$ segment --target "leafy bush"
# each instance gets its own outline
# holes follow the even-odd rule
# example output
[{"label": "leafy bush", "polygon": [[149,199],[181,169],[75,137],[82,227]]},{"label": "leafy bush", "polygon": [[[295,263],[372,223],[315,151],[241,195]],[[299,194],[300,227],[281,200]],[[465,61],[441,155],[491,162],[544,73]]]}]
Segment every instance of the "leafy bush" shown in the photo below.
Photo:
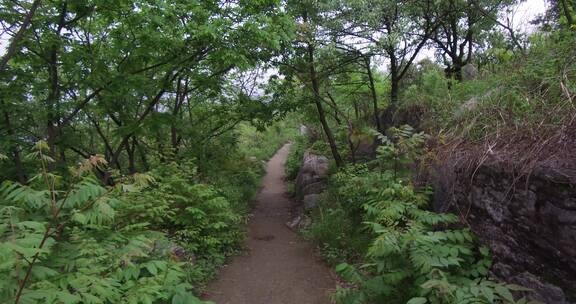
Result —
[{"label": "leafy bush", "polygon": [[[260,166],[236,153],[229,153],[227,160],[217,165],[222,169],[216,173],[202,177],[192,160],[166,163],[149,173],[117,178],[115,187],[106,187],[100,184],[94,173],[107,171],[106,164],[102,156],[93,156],[71,172],[72,179],[66,179],[44,170],[32,179],[28,186],[6,181],[0,189],[0,276],[0,297],[22,303],[168,303],[202,303],[191,292],[213,275],[218,265],[222,264],[227,256],[235,252],[244,236],[244,216],[256,192],[262,170]],[[52,161],[47,155],[47,144],[40,142],[30,157],[38,160],[46,169]]]},{"label": "leafy bush", "polygon": [[294,141],[289,152],[286,162],[285,167],[285,175],[287,180],[292,180],[296,179],[299,170],[301,166],[304,153],[307,147],[307,143],[308,139],[306,136],[297,136]]},{"label": "leafy bush", "polygon": [[267,160],[274,155],[277,150],[289,141],[293,139],[297,136],[297,129],[286,122],[276,122],[264,130],[258,130],[257,128],[247,124],[241,124],[237,131],[240,151],[248,157],[255,157],[259,160]]},{"label": "leafy bush", "polygon": [[[126,199],[137,193],[153,179],[142,175],[113,187],[103,187],[90,172],[103,168],[105,162],[102,157],[93,156],[73,172],[74,180],[66,185],[62,185],[60,177],[45,170],[32,178],[29,185],[6,182],[2,185],[0,200],[0,237],[2,244],[0,248],[0,298],[18,303],[159,303],[171,301],[175,303],[202,303],[188,291],[193,287],[186,279],[185,263],[169,256],[153,254],[155,245],[158,241],[167,241],[167,235],[161,231],[149,230],[152,221],[125,221],[134,210],[130,208],[137,200],[129,203]],[[40,160],[45,169],[52,160],[46,155],[47,145],[41,141],[31,156]],[[156,214],[166,214],[166,205],[160,204],[158,208],[149,211],[145,217],[152,220]]]}]

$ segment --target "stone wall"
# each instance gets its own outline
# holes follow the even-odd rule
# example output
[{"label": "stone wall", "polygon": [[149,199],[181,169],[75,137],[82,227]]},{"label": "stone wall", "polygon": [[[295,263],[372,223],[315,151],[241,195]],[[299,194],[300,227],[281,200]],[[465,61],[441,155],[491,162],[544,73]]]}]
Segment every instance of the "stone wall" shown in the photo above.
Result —
[{"label": "stone wall", "polygon": [[530,288],[535,291],[529,294],[529,298],[546,303],[576,303],[576,182],[572,177],[576,176],[576,164],[570,163],[553,166],[538,165],[528,174],[518,174],[500,161],[489,160],[473,170],[467,170],[448,165],[438,167],[433,178],[435,189],[435,209],[442,212],[449,211],[459,214],[471,227],[483,243],[490,247],[494,258],[493,275],[501,280]]},{"label": "stone wall", "polygon": [[328,171],[328,167],[329,163],[327,158],[321,155],[314,154],[307,151],[303,156],[302,163],[295,182],[295,190],[296,198],[300,201],[302,201],[305,209],[310,209],[316,207],[320,195],[326,188],[326,179]]}]

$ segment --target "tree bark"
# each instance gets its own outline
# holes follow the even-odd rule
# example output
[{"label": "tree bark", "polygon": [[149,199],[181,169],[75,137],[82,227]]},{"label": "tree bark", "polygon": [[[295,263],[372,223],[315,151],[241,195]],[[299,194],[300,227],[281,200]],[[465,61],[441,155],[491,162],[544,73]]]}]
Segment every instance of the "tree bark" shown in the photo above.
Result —
[{"label": "tree bark", "polygon": [[[27,177],[25,171],[20,154],[19,146],[15,143],[11,150],[12,154],[12,157],[14,164],[18,181],[22,184],[27,184]],[[12,141],[14,139],[15,135],[14,129],[12,127],[9,114],[6,110],[3,100],[0,100],[0,103],[2,106],[6,129],[9,137]]]},{"label": "tree bark", "polygon": [[[313,99],[315,103],[321,124],[326,136],[329,143],[330,148],[337,167],[342,167],[344,164],[338,150],[334,136],[330,128],[326,119],[325,113],[321,102],[320,97],[319,81],[318,80],[314,62],[314,47],[312,43],[313,42],[309,42],[307,48],[308,57],[307,59],[309,67],[309,73],[311,80],[313,92]],[[307,21],[307,14],[305,13],[303,17],[305,23]]]},{"label": "tree bark", "polygon": [[173,151],[175,157],[178,153],[178,148],[179,144],[178,135],[177,125],[176,124],[179,119],[180,110],[182,106],[185,96],[187,89],[187,82],[182,89],[182,80],[180,77],[177,81],[176,93],[174,106],[172,114],[173,117],[171,125],[171,142]]},{"label": "tree bark", "polygon": [[126,143],[126,149],[128,157],[128,169],[130,174],[135,174],[137,171],[135,161],[135,144],[134,137],[131,143],[130,142]]},{"label": "tree bark", "polygon": [[371,91],[373,106],[375,125],[378,131],[381,132],[381,126],[378,113],[378,100],[373,75],[370,64],[370,57],[366,56],[364,56],[365,65],[366,67],[366,71],[368,75],[369,82],[369,86]]},{"label": "tree bark", "polygon": [[[58,63],[59,43],[55,43],[50,50],[47,67],[49,87],[48,95],[46,100],[47,110],[46,133],[47,139],[47,143],[49,147],[51,156],[60,162],[63,161],[62,157],[64,153],[60,150],[60,158],[57,157],[56,145],[58,144],[58,138],[61,132],[58,124],[59,122],[58,114],[60,98],[60,89]],[[62,6],[56,31],[56,37],[60,38],[61,33],[65,23],[67,11],[67,5],[65,1]],[[54,170],[56,165],[52,162],[49,166],[50,170]]]},{"label": "tree bark", "polygon": [[6,53],[2,58],[0,64],[0,72],[3,72],[7,65],[9,60],[19,51],[19,43],[24,36],[26,30],[31,23],[34,15],[36,11],[41,4],[42,0],[35,0],[32,4],[30,10],[27,14],[20,28],[10,43]]},{"label": "tree bark", "polygon": [[149,165],[147,159],[146,154],[136,137],[134,137],[134,142],[140,156],[143,167],[145,171],[149,171]]},{"label": "tree bark", "polygon": [[573,25],[575,24],[574,19],[571,13],[570,6],[567,0],[560,0],[562,6],[562,10],[563,10],[568,23],[569,28]]}]

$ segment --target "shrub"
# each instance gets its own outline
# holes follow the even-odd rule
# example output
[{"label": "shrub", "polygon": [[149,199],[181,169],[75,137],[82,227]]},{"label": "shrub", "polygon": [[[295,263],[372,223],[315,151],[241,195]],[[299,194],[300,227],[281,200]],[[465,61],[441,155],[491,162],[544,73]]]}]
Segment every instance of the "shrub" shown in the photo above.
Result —
[{"label": "shrub", "polygon": [[[188,291],[193,287],[187,280],[183,262],[166,255],[154,255],[155,242],[167,240],[167,234],[161,231],[150,230],[148,226],[161,223],[153,220],[156,215],[163,217],[169,207],[163,203],[142,217],[151,221],[125,221],[137,208],[129,208],[133,204],[138,204],[138,200],[127,202],[132,195],[139,192],[153,179],[142,175],[125,181],[114,187],[104,187],[94,177],[91,170],[104,167],[105,163],[102,157],[93,156],[73,172],[74,180],[63,185],[60,177],[44,170],[30,180],[30,185],[5,182],[0,190],[0,262],[0,298],[18,303],[155,303],[171,301],[175,303],[202,303]],[[47,145],[41,141],[30,156],[40,160],[44,169],[51,160],[46,154]]]}]

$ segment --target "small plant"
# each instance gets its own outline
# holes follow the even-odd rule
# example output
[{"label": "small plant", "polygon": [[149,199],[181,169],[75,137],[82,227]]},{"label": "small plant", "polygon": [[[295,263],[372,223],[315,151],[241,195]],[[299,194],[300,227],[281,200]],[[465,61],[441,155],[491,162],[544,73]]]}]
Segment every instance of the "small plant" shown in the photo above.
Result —
[{"label": "small plant", "polygon": [[[422,146],[427,138],[427,135],[421,132],[416,134],[410,125],[404,125],[397,128],[393,127],[388,130],[390,138],[374,131],[376,135],[382,144],[377,149],[377,158],[381,170],[391,169],[394,175],[394,179],[400,176],[409,176],[410,169],[413,169],[408,166],[414,163],[420,152]],[[390,169],[390,164],[392,164]]]}]

